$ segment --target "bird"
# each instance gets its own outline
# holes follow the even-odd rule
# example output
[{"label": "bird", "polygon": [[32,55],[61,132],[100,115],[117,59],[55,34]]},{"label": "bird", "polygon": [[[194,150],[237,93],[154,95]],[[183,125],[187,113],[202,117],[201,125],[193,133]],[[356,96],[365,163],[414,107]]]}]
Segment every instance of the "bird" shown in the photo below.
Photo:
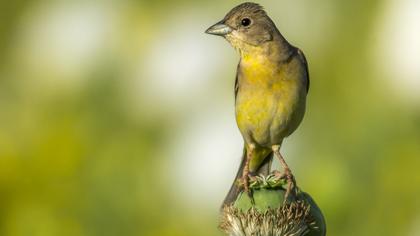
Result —
[{"label": "bird", "polygon": [[283,140],[294,132],[302,121],[305,113],[307,96],[310,83],[309,79],[308,64],[304,54],[300,49],[290,44],[280,32],[263,7],[257,3],[245,2],[235,7],[227,13],[223,19],[210,27],[204,32],[206,33],[224,37],[239,54],[240,58],[237,68],[234,91],[235,99],[235,110],[236,122],[244,141],[242,160],[233,184],[224,200],[223,205],[228,205],[233,203],[242,189],[252,196],[249,184],[252,175],[269,173],[273,155],[278,158],[283,169],[280,176],[287,181],[285,200],[296,186],[295,179],[288,165],[280,152]]}]

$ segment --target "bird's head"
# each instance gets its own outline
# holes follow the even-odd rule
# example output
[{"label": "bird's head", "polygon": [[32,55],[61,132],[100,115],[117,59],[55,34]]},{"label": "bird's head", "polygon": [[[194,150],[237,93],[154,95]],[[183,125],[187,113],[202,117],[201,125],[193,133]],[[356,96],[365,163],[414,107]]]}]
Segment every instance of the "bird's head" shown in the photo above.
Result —
[{"label": "bird's head", "polygon": [[206,33],[216,35],[222,36],[228,40],[232,46],[240,50],[250,46],[259,46],[268,41],[272,41],[275,36],[278,32],[272,20],[268,16],[264,10],[259,4],[247,2],[239,5],[232,9],[223,19],[206,30]]}]

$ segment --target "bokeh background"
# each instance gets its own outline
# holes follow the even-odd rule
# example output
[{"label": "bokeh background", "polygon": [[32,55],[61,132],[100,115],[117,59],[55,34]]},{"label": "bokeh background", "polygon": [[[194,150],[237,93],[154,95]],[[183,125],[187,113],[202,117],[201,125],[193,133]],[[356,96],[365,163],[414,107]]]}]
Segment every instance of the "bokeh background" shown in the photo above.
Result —
[{"label": "bokeh background", "polygon": [[[0,236],[111,235],[171,236],[198,235],[222,235],[217,228],[218,210],[235,174],[242,150],[242,140],[234,120],[233,87],[238,55],[223,39],[203,33],[206,28],[221,19],[227,11],[240,2],[219,0],[207,1],[144,1],[140,0],[104,1],[87,0],[63,1],[31,0],[2,1],[0,7]],[[329,235],[420,235],[420,0],[356,0],[350,1],[328,0],[267,0],[261,2],[286,38],[304,51],[309,63],[311,79],[307,113],[301,126],[284,144],[283,153],[290,164],[301,187],[315,198],[327,220]]]}]

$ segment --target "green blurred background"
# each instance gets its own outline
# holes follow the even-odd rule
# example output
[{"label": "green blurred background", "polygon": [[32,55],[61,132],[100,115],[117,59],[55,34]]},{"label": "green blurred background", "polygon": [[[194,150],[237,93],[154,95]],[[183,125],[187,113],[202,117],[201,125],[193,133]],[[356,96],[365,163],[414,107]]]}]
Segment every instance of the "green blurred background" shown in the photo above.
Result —
[{"label": "green blurred background", "polygon": [[[217,230],[218,210],[236,171],[242,150],[242,141],[234,120],[233,85],[238,55],[223,39],[203,34],[206,28],[219,20],[240,1],[163,1],[93,1],[1,0],[0,8],[0,236],[99,235],[139,235],[144,236],[223,235]],[[309,63],[311,82],[306,116],[300,128],[285,142],[283,151],[297,178],[299,185],[313,196],[323,211],[327,221],[329,235],[420,235],[420,31],[420,0],[355,0],[351,1],[267,0],[260,2],[289,41],[304,50]]]}]

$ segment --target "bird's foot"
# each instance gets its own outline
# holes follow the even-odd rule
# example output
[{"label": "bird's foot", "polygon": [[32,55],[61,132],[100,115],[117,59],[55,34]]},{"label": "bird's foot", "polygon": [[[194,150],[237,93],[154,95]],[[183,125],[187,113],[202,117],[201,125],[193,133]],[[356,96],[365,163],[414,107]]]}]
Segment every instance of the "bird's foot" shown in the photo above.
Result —
[{"label": "bird's foot", "polygon": [[251,180],[256,177],[254,177],[250,175],[243,175],[240,182],[244,189],[244,193],[245,191],[249,197],[250,198],[252,203],[254,204],[254,201],[251,188],[250,187],[250,180]]},{"label": "bird's foot", "polygon": [[280,177],[280,178],[285,179],[287,183],[286,194],[285,192],[284,201],[285,203],[290,195],[291,194],[296,195],[296,182],[294,177],[292,174],[290,169],[285,167],[283,175],[282,173]]}]

